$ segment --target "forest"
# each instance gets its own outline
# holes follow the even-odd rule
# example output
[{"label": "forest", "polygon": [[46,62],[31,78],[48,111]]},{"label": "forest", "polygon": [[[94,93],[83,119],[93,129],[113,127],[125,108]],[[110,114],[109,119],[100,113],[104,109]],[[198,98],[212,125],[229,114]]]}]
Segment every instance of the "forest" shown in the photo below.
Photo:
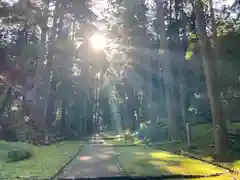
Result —
[{"label": "forest", "polygon": [[[116,151],[122,152],[119,156],[121,163],[126,166],[128,159],[125,155],[142,145],[162,151],[188,157],[192,156],[215,163],[232,172],[240,167],[240,111],[240,65],[238,61],[240,57],[240,0],[215,1],[211,0],[0,0],[0,7],[0,172],[0,179],[13,179],[15,173],[19,176],[30,176],[53,175],[58,168],[78,150],[85,147],[86,139],[97,134],[114,146],[135,146],[133,150],[116,147]],[[37,160],[39,164],[34,171],[29,169]],[[43,167],[41,160],[50,158],[47,165]],[[144,164],[143,170],[148,165]],[[14,166],[14,170],[9,168]]]}]

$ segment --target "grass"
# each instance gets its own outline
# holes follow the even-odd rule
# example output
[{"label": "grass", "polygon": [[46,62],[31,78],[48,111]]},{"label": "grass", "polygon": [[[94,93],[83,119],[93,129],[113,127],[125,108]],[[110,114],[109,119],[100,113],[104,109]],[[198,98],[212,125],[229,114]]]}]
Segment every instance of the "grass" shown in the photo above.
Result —
[{"label": "grass", "polygon": [[116,145],[139,145],[141,144],[141,140],[140,142],[137,138],[134,137],[133,141],[128,140],[128,141],[123,140],[125,139],[119,139],[115,136],[117,135],[111,135],[113,134],[109,135],[108,133],[101,133],[102,137],[106,140],[109,141],[107,142],[113,145],[113,146]]},{"label": "grass", "polygon": [[107,142],[113,145],[140,145],[141,144],[139,140],[135,139],[134,138],[134,142],[130,141],[121,140],[115,139],[110,139],[106,140],[109,141]]},{"label": "grass", "polygon": [[[214,143],[213,133],[212,128],[212,124],[199,124],[191,127],[191,134],[193,142],[195,142],[195,144],[201,146],[201,145],[212,144]],[[233,131],[239,129],[240,129],[240,123],[232,123],[227,125],[228,131]]]},{"label": "grass", "polygon": [[13,180],[18,179],[16,178],[17,176],[24,177],[33,177],[46,178],[54,175],[67,161],[81,146],[79,142],[71,141],[64,141],[59,143],[47,146],[43,146],[25,145],[29,148],[30,148],[33,155],[31,158],[21,161],[16,162],[12,162],[0,161],[0,179]]},{"label": "grass", "polygon": [[29,158],[30,157],[32,153],[31,150],[30,145],[23,143],[19,142],[15,143],[8,143],[4,141],[0,141],[0,161],[5,161],[9,162],[13,161],[17,161]]},{"label": "grass", "polygon": [[[194,150],[198,153],[194,153],[198,156],[204,159],[208,160],[212,160],[211,153],[213,152],[213,148],[207,145],[215,144],[214,143],[214,141],[212,129],[212,125],[210,124],[200,124],[202,125],[193,126],[191,130],[192,130],[192,145],[196,147],[198,149]],[[236,169],[240,169],[240,162],[238,152],[233,152],[235,158],[236,159],[231,162],[222,164],[230,168]],[[240,123],[232,123],[227,125],[228,131],[234,131],[240,129]],[[235,145],[235,146],[239,146],[239,143]],[[237,154],[237,157],[235,157],[236,155],[234,154]]]},{"label": "grass", "polygon": [[[182,150],[186,152],[190,153],[198,157],[209,161],[213,160],[212,155],[214,150],[212,145],[214,144],[214,141],[212,129],[212,124],[200,124],[198,125],[192,125],[191,128],[191,134],[192,144],[195,148],[190,150],[188,149],[187,148],[185,144],[177,143],[170,143],[167,141],[163,144],[159,146],[159,150],[162,149],[173,153],[175,152],[179,152]],[[226,166],[233,169],[240,170],[240,158],[235,157],[234,160],[227,163],[222,164]],[[233,124],[228,124],[228,129],[229,131],[233,131],[239,129],[240,129],[240,123],[231,123]],[[110,140],[110,141],[113,145],[124,144],[125,144],[124,141],[119,141],[115,139]],[[107,132],[106,136],[110,137],[114,137],[112,132],[110,135]]]},{"label": "grass", "polygon": [[[224,172],[224,170],[215,166],[196,160],[172,153],[166,151],[162,151],[158,150],[148,147],[138,146],[132,147],[115,147],[117,157],[120,163],[129,174],[133,176],[156,176],[166,174],[181,174],[190,175],[188,174],[197,175],[204,175],[222,172]],[[220,177],[210,178],[201,178],[204,180],[216,179],[217,180],[225,180],[230,179],[229,173]]]}]

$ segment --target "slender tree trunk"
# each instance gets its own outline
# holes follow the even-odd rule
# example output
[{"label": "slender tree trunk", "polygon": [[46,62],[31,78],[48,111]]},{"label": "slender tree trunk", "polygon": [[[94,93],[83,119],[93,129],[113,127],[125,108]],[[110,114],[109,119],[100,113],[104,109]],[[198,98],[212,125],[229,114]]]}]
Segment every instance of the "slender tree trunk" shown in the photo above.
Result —
[{"label": "slender tree trunk", "polygon": [[225,120],[223,119],[222,112],[220,96],[220,94],[218,86],[218,78],[216,64],[216,58],[215,54],[212,49],[210,41],[206,31],[205,21],[203,7],[203,3],[201,0],[197,0],[194,5],[194,10],[195,8],[196,14],[197,29],[199,36],[199,42],[203,63],[204,72],[205,74],[207,87],[208,95],[210,102],[212,117],[214,136],[215,140],[215,144],[216,154],[219,159],[222,160],[226,154],[227,150],[227,132]]},{"label": "slender tree trunk", "polygon": [[64,100],[62,102],[61,120],[59,121],[61,121],[60,126],[61,133],[64,133],[62,134],[66,133],[67,129],[69,123],[65,123],[67,122],[66,119],[66,114],[67,102],[68,101]]},{"label": "slender tree trunk", "polygon": [[7,107],[8,106],[9,106],[11,100],[12,92],[12,88],[8,88],[7,93],[6,91],[6,96],[2,103],[2,105],[0,109],[0,126],[2,123],[1,118],[2,120],[2,115],[3,115]]},{"label": "slender tree trunk", "polygon": [[[53,128],[52,127],[52,124],[55,119],[54,118],[54,113],[55,115],[54,108],[54,99],[56,84],[55,74],[53,72],[53,61],[54,59],[53,52],[55,48],[56,37],[57,33],[57,27],[59,16],[60,8],[61,4],[60,1],[56,1],[56,5],[54,14],[53,25],[52,29],[51,34],[50,44],[48,50],[47,62],[47,66],[46,81],[46,95],[47,93],[45,108],[45,112],[46,124],[49,129]],[[52,79],[50,79],[50,75],[52,74]]]},{"label": "slender tree trunk", "polygon": [[44,23],[41,27],[41,38],[40,43],[41,51],[40,55],[41,54],[40,58],[37,60],[36,67],[36,74],[35,78],[34,95],[36,103],[36,105],[37,105],[42,108],[44,104],[45,103],[41,104],[40,97],[44,94],[40,94],[40,92],[42,85],[43,78],[44,68],[44,64],[46,52],[46,47],[47,29],[48,18],[49,6],[48,8],[50,0],[45,0],[44,5],[45,3],[45,7],[43,11],[43,18],[45,19]]},{"label": "slender tree trunk", "polygon": [[135,90],[135,99],[136,111],[136,115],[135,119],[136,119],[135,125],[135,129],[139,129],[140,127],[140,120],[139,116],[140,112],[139,114],[140,110],[140,104],[138,94]]},{"label": "slender tree trunk", "polygon": [[178,139],[178,130],[176,121],[175,112],[174,94],[173,77],[172,78],[170,59],[168,55],[169,54],[168,49],[167,41],[166,40],[165,23],[164,14],[163,1],[161,0],[155,0],[157,8],[157,12],[158,26],[159,26],[161,39],[160,40],[160,57],[162,62],[163,68],[163,74],[165,85],[166,100],[167,106],[168,115],[169,129],[169,140],[174,140]]},{"label": "slender tree trunk", "polygon": [[86,110],[87,103],[85,102],[89,99],[83,98],[83,119],[84,123],[83,121],[84,126],[83,127],[85,137],[86,135],[87,137],[87,108]]},{"label": "slender tree trunk", "polygon": [[217,30],[215,16],[213,6],[213,1],[211,0],[209,0],[210,12],[212,24],[213,41],[213,43],[214,49],[217,57],[218,53],[216,50],[217,50]]}]

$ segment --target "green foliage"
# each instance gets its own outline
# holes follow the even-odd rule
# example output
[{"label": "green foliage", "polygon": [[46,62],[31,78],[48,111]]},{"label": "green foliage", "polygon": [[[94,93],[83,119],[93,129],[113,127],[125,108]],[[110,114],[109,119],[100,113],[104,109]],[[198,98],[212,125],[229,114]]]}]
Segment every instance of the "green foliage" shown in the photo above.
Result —
[{"label": "green foliage", "polygon": [[5,96],[6,95],[2,94],[0,96],[0,107],[2,107],[2,104],[5,98]]},{"label": "green foliage", "polygon": [[168,139],[168,127],[166,126],[160,126],[150,125],[143,128],[139,128],[141,129],[137,130],[137,137],[144,137],[144,138],[149,140],[151,142],[156,142],[163,141]]},{"label": "green foliage", "polygon": [[57,109],[56,116],[56,120],[60,120],[61,118],[61,109],[59,109],[61,108]]},{"label": "green foliage", "polygon": [[28,158],[32,155],[30,153],[26,151],[12,150],[8,152],[8,161],[14,162],[15,161],[20,161]]},{"label": "green foliage", "polygon": [[219,37],[218,36],[219,42],[219,48],[220,56],[223,61],[228,61],[232,63],[236,64],[236,66],[239,66],[239,61],[240,53],[239,49],[240,43],[240,38],[239,33],[235,32],[231,32]]},{"label": "green foliage", "polygon": [[192,58],[193,52],[193,51],[189,49],[188,49],[186,53],[185,58],[186,60],[190,60],[191,56]]},{"label": "green foliage", "polygon": [[195,34],[190,34],[188,37],[188,47],[186,52],[185,57],[186,60],[190,60],[192,56],[195,52],[194,53],[196,45],[196,44],[198,40],[198,36]]}]

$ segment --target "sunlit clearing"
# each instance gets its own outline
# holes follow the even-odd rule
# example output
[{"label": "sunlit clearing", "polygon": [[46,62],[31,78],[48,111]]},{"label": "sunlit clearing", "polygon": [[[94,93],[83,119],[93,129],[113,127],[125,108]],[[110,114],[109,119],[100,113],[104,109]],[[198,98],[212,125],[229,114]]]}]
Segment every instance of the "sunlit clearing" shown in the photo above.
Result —
[{"label": "sunlit clearing", "polygon": [[96,50],[101,50],[105,48],[107,44],[107,40],[106,37],[100,34],[96,34],[94,35],[90,38],[90,39],[92,47]]}]

